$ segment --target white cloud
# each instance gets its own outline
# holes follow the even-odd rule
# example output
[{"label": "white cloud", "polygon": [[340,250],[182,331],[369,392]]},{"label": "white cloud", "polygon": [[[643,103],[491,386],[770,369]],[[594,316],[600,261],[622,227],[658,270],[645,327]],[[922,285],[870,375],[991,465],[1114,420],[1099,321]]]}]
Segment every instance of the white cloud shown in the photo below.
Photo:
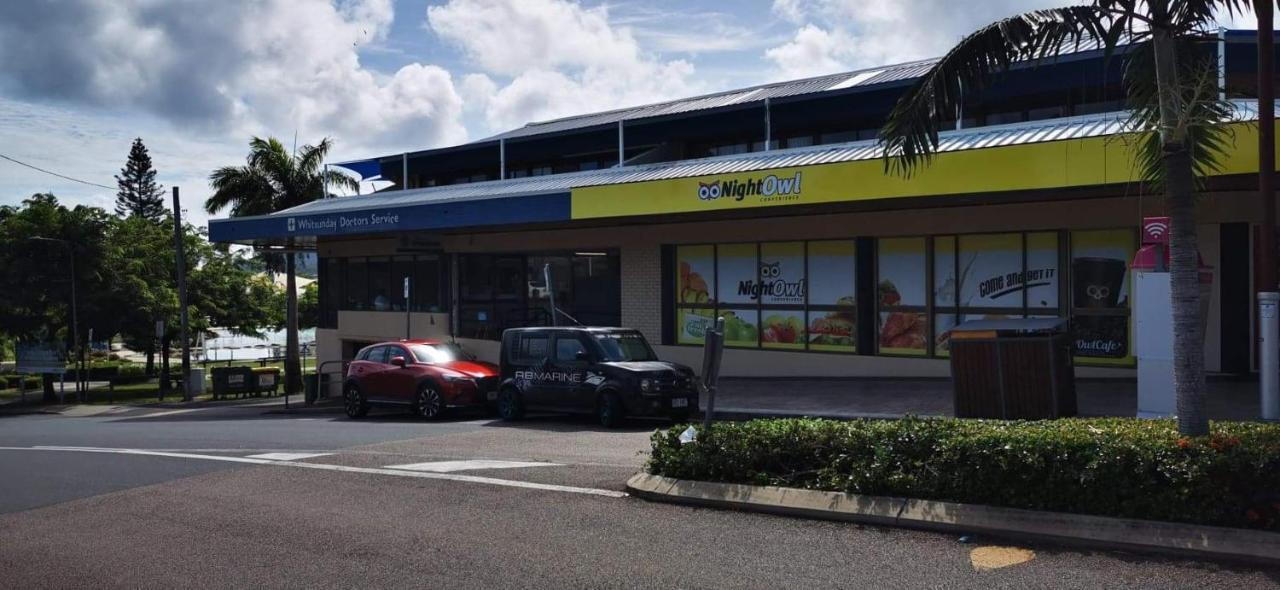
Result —
[{"label": "white cloud", "polygon": [[427,10],[427,25],[440,38],[457,47],[475,67],[483,71],[492,88],[477,78],[468,78],[468,97],[481,90],[489,96],[484,102],[485,120],[494,131],[519,126],[527,122],[658,101],[693,94],[700,88],[692,64],[683,60],[667,60],[644,52],[629,27],[613,25],[607,7],[588,8],[563,0],[454,0]]},{"label": "white cloud", "polygon": [[[0,88],[28,101],[50,100],[106,108],[131,108],[161,116],[181,128],[239,136],[251,134],[293,135],[318,140],[321,135],[334,135],[346,149],[364,145],[418,147],[462,141],[467,136],[460,122],[461,103],[448,72],[433,65],[410,64],[389,75],[377,75],[359,62],[359,48],[385,40],[393,20],[392,0],[344,0],[334,4],[326,0],[231,0],[204,4],[196,10],[184,3],[132,0],[105,3],[92,0],[74,0],[54,6],[12,2],[0,4],[0,60],[13,65],[0,72]],[[49,43],[50,38],[76,42]]]},{"label": "white cloud", "polygon": [[982,2],[961,2],[953,0],[773,0],[772,11],[784,19],[801,25],[791,40],[765,51],[765,56],[784,77],[799,77],[906,62],[941,55],[969,33],[998,19],[1035,9],[1070,4],[1072,0],[986,0]]}]

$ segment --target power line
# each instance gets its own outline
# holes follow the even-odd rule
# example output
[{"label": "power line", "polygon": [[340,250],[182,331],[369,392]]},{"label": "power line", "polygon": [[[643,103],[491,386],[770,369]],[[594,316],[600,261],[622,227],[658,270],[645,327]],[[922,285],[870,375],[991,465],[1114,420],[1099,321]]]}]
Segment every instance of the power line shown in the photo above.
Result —
[{"label": "power line", "polygon": [[109,190],[116,190],[116,188],[103,185],[75,178],[44,169],[18,160],[0,153],[0,158],[10,161],[19,165],[61,178],[75,182],[96,187],[103,188]]}]

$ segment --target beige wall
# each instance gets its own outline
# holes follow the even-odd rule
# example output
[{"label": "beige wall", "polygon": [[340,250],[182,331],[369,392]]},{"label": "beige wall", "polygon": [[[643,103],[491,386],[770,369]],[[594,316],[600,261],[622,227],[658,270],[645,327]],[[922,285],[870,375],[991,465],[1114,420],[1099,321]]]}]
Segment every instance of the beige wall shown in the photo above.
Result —
[{"label": "beige wall", "polygon": [[[608,227],[446,234],[436,236],[446,252],[513,252],[613,248],[620,251],[622,284],[621,307],[622,324],[642,330],[653,343],[660,342],[662,309],[660,245],[679,243],[786,240],[1037,230],[1137,227],[1143,216],[1163,214],[1161,198],[1148,196],[1006,204],[967,205],[906,210],[795,216],[778,215],[779,210],[759,210],[759,218],[693,222],[631,223]],[[893,358],[750,350],[728,350],[724,359],[725,376],[949,376],[946,360]],[[1202,251],[1207,264],[1219,266],[1217,223],[1254,220],[1259,216],[1255,194],[1247,192],[1206,194],[1199,211]],[[402,314],[379,312],[340,312],[338,338],[371,340],[403,337],[404,322]],[[321,256],[394,255],[400,238],[333,241],[321,242]],[[1219,288],[1215,286],[1207,333],[1206,364],[1210,371],[1219,367]],[[697,367],[702,353],[697,347],[659,346],[662,356]],[[437,317],[433,332],[415,316],[414,336],[448,334],[447,314],[413,314]],[[497,344],[489,341],[463,341],[485,360],[497,361]],[[1079,368],[1079,375],[1100,376],[1132,375],[1131,369]]]}]

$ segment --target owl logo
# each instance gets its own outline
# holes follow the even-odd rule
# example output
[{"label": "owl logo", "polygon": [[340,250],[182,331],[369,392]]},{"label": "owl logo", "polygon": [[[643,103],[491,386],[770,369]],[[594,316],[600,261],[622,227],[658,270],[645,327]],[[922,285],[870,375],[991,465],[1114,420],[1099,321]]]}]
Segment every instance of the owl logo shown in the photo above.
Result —
[{"label": "owl logo", "polygon": [[762,279],[768,279],[780,277],[780,262],[775,261],[770,263],[762,263],[760,266],[760,275]]},{"label": "owl logo", "polygon": [[699,182],[698,196],[700,200],[713,200],[718,199],[721,195],[721,184],[718,180],[714,182],[708,183]]}]

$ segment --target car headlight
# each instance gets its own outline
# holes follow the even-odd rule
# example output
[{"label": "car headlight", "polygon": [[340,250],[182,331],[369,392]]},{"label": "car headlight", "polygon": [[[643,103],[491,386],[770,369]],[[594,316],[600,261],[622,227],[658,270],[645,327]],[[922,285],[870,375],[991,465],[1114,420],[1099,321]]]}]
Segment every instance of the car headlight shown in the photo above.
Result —
[{"label": "car headlight", "polygon": [[445,381],[450,383],[465,382],[473,382],[474,384],[474,379],[468,376],[464,375],[445,375],[444,378]]},{"label": "car headlight", "polygon": [[653,383],[649,378],[644,378],[640,380],[640,390],[647,393],[653,391]]}]

